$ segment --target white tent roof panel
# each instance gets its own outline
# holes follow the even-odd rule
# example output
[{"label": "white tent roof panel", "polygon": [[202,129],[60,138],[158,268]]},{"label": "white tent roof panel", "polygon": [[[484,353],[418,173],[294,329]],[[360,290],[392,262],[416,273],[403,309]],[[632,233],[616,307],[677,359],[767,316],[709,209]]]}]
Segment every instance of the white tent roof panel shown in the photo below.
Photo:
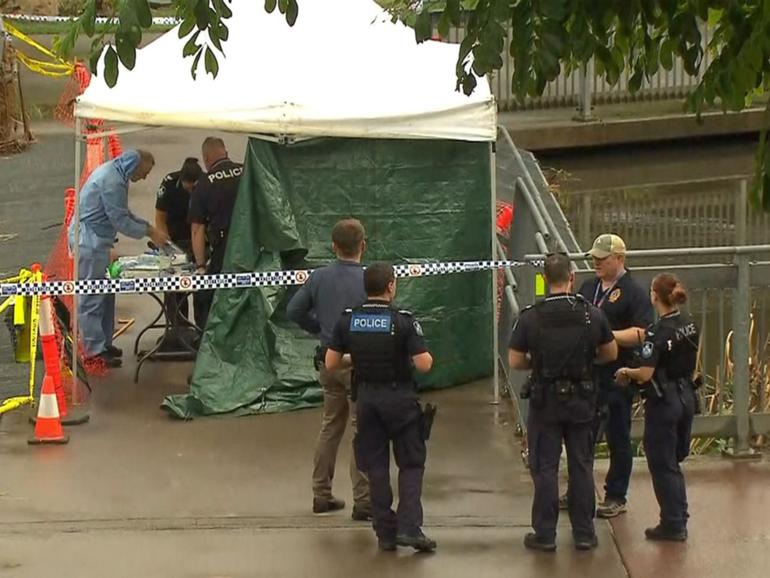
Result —
[{"label": "white tent roof panel", "polygon": [[233,17],[227,21],[230,32],[217,79],[205,74],[202,58],[196,81],[190,75],[191,58],[182,59],[182,41],[174,28],[138,52],[134,71],[121,70],[117,86],[110,90],[99,74],[76,104],[76,116],[149,125],[215,129],[249,133],[376,138],[421,138],[492,141],[496,138],[496,107],[487,82],[481,79],[470,98],[455,90],[455,67],[459,45],[431,41],[416,45],[413,30],[391,21],[388,15],[371,0],[300,0],[298,21],[290,28],[277,10],[272,14],[265,13],[263,3],[253,0],[232,0]]}]

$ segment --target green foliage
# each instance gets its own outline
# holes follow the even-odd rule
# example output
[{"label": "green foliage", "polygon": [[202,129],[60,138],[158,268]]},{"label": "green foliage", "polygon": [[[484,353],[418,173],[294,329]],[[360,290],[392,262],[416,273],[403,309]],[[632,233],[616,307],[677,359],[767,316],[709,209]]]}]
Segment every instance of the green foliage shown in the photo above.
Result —
[{"label": "green foliage", "polygon": [[[701,74],[701,82],[687,99],[686,108],[700,115],[704,107],[718,105],[725,111],[741,111],[769,87],[770,78],[770,0],[379,0],[394,18],[414,28],[418,43],[433,37],[435,27],[441,36],[446,36],[450,27],[464,26],[466,32],[456,66],[457,86],[466,94],[473,93],[479,78],[501,68],[509,31],[512,38],[508,48],[513,63],[512,90],[519,99],[541,95],[547,85],[564,70],[569,71],[593,59],[595,71],[613,86],[625,71],[629,73],[629,89],[634,93],[661,68],[671,70],[675,59],[680,58],[688,75]],[[151,23],[148,0],[114,0],[112,9],[118,20],[100,29],[94,26],[96,0],[85,0],[83,13],[56,45],[63,55],[69,56],[80,33],[93,39],[90,63],[92,72],[110,37],[115,40],[105,56],[105,78],[111,87],[118,79],[120,67],[134,68],[136,49]],[[192,76],[196,75],[202,56],[206,73],[216,77],[229,33],[227,22],[232,15],[230,0],[174,0],[177,15],[182,21],[178,36],[187,39],[182,56],[192,58]],[[763,133],[758,159],[758,187],[753,196],[755,204],[770,209],[770,146],[766,146],[767,133]],[[266,12],[279,10],[291,27],[299,16],[298,0],[263,0]],[[706,47],[702,33],[707,26],[711,36]],[[707,67],[703,65],[706,50],[711,58]]]},{"label": "green foliage", "polygon": [[[510,30],[511,36],[509,50],[513,66],[511,88],[519,100],[542,95],[546,85],[564,70],[569,71],[593,59],[596,73],[614,86],[627,71],[629,91],[635,92],[661,68],[671,71],[675,58],[681,59],[685,71],[692,76],[701,75],[701,81],[686,101],[686,109],[699,115],[705,107],[719,106],[725,111],[739,111],[751,104],[752,99],[766,90],[770,81],[770,0],[479,0],[473,9],[460,15],[461,1],[455,0],[420,4],[411,0],[392,0],[387,7],[393,16],[414,28],[417,42],[431,38],[434,22],[441,36],[445,36],[449,25],[464,24],[466,36],[462,43],[456,70],[458,89],[469,95],[477,85],[473,75],[482,76],[501,68],[503,50]],[[770,211],[770,149],[764,132],[758,158],[757,188],[752,196],[755,204]],[[708,66],[703,65],[706,50],[711,58]],[[708,27],[710,38],[706,46],[703,34]]]},{"label": "green foliage", "polygon": [[[97,64],[104,53],[104,76],[108,86],[112,87],[117,83],[121,67],[132,70],[136,61],[136,49],[140,46],[143,32],[152,27],[152,16],[148,0],[112,0],[110,15],[115,19],[98,28],[95,23],[98,0],[65,0],[69,2],[79,1],[83,11],[63,35],[59,36],[54,43],[55,50],[64,58],[70,58],[77,40],[81,33],[92,40],[89,66],[93,74],[97,74]],[[219,71],[218,57],[225,57],[224,45],[230,36],[227,21],[232,17],[231,0],[174,0],[176,15],[181,21],[178,31],[180,39],[187,39],[182,52],[183,58],[192,57],[191,74],[196,78],[201,58],[203,58],[205,72],[215,78]],[[265,10],[272,12],[277,8],[284,16],[288,25],[293,26],[299,16],[298,0],[264,0]]]}]

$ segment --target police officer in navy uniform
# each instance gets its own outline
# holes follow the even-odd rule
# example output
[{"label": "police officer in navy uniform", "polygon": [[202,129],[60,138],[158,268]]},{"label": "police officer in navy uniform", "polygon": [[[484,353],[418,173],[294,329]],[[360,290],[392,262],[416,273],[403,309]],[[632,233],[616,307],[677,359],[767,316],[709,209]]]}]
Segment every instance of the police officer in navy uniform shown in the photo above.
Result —
[{"label": "police officer in navy uniform", "polygon": [[660,507],[660,521],[657,526],[646,530],[646,537],[651,540],[686,541],[687,535],[688,505],[684,477],[679,464],[689,455],[693,419],[698,405],[693,377],[696,365],[699,336],[698,328],[689,316],[679,310],[679,305],[686,302],[687,294],[675,275],[664,273],[654,277],[651,288],[651,297],[660,319],[646,331],[641,357],[641,368],[622,367],[617,371],[616,380],[624,385],[633,382],[644,385],[645,413],[644,449],[656,497]]},{"label": "police officer in navy uniform", "polygon": [[[189,214],[192,225],[192,243],[197,273],[216,274],[222,271],[224,257],[232,215],[238,192],[243,166],[230,160],[222,138],[209,137],[204,140],[202,147],[202,156],[207,172],[199,181],[192,194]],[[202,291],[201,296],[201,311],[195,310],[196,325],[204,330],[213,298],[214,291]],[[210,257],[207,264],[207,245],[210,253]]]},{"label": "police officer in navy uniform", "polygon": [[[614,380],[614,374],[621,365],[634,365],[635,353],[640,347],[644,330],[653,320],[653,311],[647,289],[637,282],[625,266],[626,245],[618,235],[604,234],[596,238],[590,251],[597,278],[585,281],[579,290],[580,294],[603,312],[609,323],[619,348],[618,358],[616,362],[596,367],[594,377],[598,385],[599,405],[604,417],[597,421],[597,430],[600,421],[606,419],[606,438],[610,455],[608,472],[605,481],[605,499],[597,506],[597,517],[612,518],[627,511],[627,495],[633,464],[633,452],[631,442],[631,420],[634,389],[620,387]],[[566,500],[562,499],[562,507],[566,507]]]},{"label": "police officer in navy uniform", "polygon": [[[168,174],[162,179],[156,197],[155,227],[166,232],[173,243],[188,254],[188,258],[194,258],[192,252],[191,227],[188,216],[191,194],[203,172],[196,158],[186,158],[180,170]],[[166,310],[170,312],[176,311],[179,315],[174,322],[178,324],[183,319],[188,319],[188,293],[172,293],[165,293]],[[199,301],[199,292],[192,295],[197,309]]]},{"label": "police officer in navy uniform", "polygon": [[[364,271],[364,282],[368,299],[362,306],[346,311],[336,325],[325,359],[327,370],[332,370],[343,363],[343,354],[350,353],[357,395],[358,430],[355,445],[358,464],[369,475],[373,524],[381,551],[395,551],[397,546],[408,546],[420,551],[433,551],[437,544],[422,532],[423,516],[421,501],[422,485],[426,456],[424,417],[417,395],[412,369],[424,374],[431,369],[433,360],[426,346],[420,324],[409,312],[397,309],[391,304],[397,291],[393,267],[384,263],[374,263]],[[392,511],[393,496],[390,484],[389,461],[391,442],[396,463],[399,469],[399,502],[397,512]]]},{"label": "police officer in navy uniform", "polygon": [[509,363],[512,369],[533,370],[530,379],[522,391],[522,397],[530,399],[530,412],[528,418],[528,444],[530,451],[530,469],[535,488],[532,510],[532,525],[534,532],[526,535],[524,543],[527,548],[551,552],[556,550],[556,529],[559,509],[558,472],[563,441],[566,446],[568,466],[570,475],[568,484],[569,512],[575,547],[580,550],[590,550],[598,545],[594,527],[595,497],[593,471],[594,424],[597,392],[592,377],[592,364],[613,361],[617,355],[617,346],[604,314],[582,297],[571,293],[574,279],[568,256],[561,254],[550,254],[545,259],[544,272],[550,294],[545,300],[523,310],[513,330],[509,345]]}]

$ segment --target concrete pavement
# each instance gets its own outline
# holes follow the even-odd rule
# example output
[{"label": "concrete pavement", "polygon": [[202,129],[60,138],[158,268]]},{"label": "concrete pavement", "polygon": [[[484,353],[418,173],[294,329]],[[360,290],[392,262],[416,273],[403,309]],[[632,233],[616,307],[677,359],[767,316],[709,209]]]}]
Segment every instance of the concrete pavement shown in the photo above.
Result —
[{"label": "concrete pavement", "polygon": [[[134,386],[129,351],[141,321],[151,313],[146,295],[120,298],[117,315],[140,320],[118,343],[127,353],[126,367],[94,382],[90,424],[72,428],[69,446],[30,448],[25,442],[32,429],[22,411],[5,415],[0,425],[0,576],[144,577],[329,576],[453,576],[589,576],[593,578],[711,576],[765,577],[770,567],[770,500],[770,463],[731,463],[715,457],[686,463],[691,505],[690,541],[686,545],[652,544],[643,540],[643,528],[656,522],[657,508],[643,460],[635,465],[629,513],[611,523],[598,521],[600,549],[589,553],[574,552],[566,519],[559,524],[559,550],[554,556],[525,551],[521,540],[529,528],[531,480],[522,465],[507,406],[490,406],[491,387],[483,382],[429,395],[440,405],[425,480],[426,531],[440,542],[436,555],[379,554],[369,525],[351,522],[348,511],[324,517],[310,514],[310,464],[320,420],[320,410],[243,418],[222,417],[183,422],[170,419],[158,407],[165,394],[185,392],[189,364],[148,363]],[[34,259],[45,260],[46,243],[35,225],[60,218],[62,191],[69,183],[70,136],[56,132],[37,131],[41,141],[30,152],[1,161],[0,195],[5,231],[20,233],[9,249],[0,253],[0,270],[11,270]],[[151,179],[131,187],[130,202],[136,213],[151,217],[156,182],[189,154],[196,154],[204,134],[194,131],[156,130],[124,136],[124,146],[144,146],[156,153],[157,165]],[[350,444],[347,438],[342,446],[335,493],[349,501],[352,489],[346,475]],[[243,155],[245,139],[231,135],[226,139],[235,159]],[[119,250],[125,254],[141,250],[143,243],[120,241]],[[600,481],[607,462],[598,462],[596,479]]]},{"label": "concrete pavement", "polygon": [[[439,404],[439,416],[430,445],[425,484],[426,530],[440,542],[436,555],[415,556],[407,549],[394,556],[379,553],[369,525],[350,521],[350,510],[322,517],[310,514],[310,476],[313,445],[321,417],[318,410],[245,418],[219,418],[182,422],[170,419],[157,408],[162,394],[181,390],[186,372],[177,364],[154,364],[137,387],[130,383],[128,366],[94,383],[90,424],[71,429],[69,446],[30,448],[25,444],[30,427],[21,411],[4,417],[0,438],[1,483],[0,575],[39,576],[54,562],[58,576],[296,576],[313,570],[315,576],[349,576],[365,567],[371,576],[499,576],[572,573],[612,578],[626,575],[606,523],[599,524],[601,546],[595,553],[578,553],[572,548],[569,529],[562,526],[559,552],[554,556],[526,552],[521,541],[528,528],[531,482],[521,463],[505,407],[491,407],[489,383],[481,382],[428,396]],[[351,488],[345,473],[351,442],[343,441],[334,492],[350,501]]]}]

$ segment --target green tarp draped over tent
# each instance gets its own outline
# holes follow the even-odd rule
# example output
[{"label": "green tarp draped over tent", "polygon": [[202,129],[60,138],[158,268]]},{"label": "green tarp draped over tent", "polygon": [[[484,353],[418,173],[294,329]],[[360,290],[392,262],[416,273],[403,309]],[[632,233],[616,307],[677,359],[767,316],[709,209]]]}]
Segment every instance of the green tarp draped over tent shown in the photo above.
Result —
[{"label": "green tarp draped over tent", "polygon": [[[225,272],[243,272],[318,267],[332,260],[330,233],[336,220],[352,216],[361,220],[368,231],[364,263],[381,260],[397,263],[488,259],[491,243],[490,159],[488,143],[424,140],[317,139],[287,146],[250,138],[225,258]],[[311,360],[317,340],[286,320],[285,307],[296,287],[218,290],[195,365],[190,394],[167,397],[162,406],[180,418],[229,412],[240,414],[278,412],[318,405],[322,398]],[[444,387],[488,376],[492,370],[492,303],[490,271],[398,280],[397,305],[411,310],[420,321],[435,359],[433,372],[419,380],[421,389]]]}]

